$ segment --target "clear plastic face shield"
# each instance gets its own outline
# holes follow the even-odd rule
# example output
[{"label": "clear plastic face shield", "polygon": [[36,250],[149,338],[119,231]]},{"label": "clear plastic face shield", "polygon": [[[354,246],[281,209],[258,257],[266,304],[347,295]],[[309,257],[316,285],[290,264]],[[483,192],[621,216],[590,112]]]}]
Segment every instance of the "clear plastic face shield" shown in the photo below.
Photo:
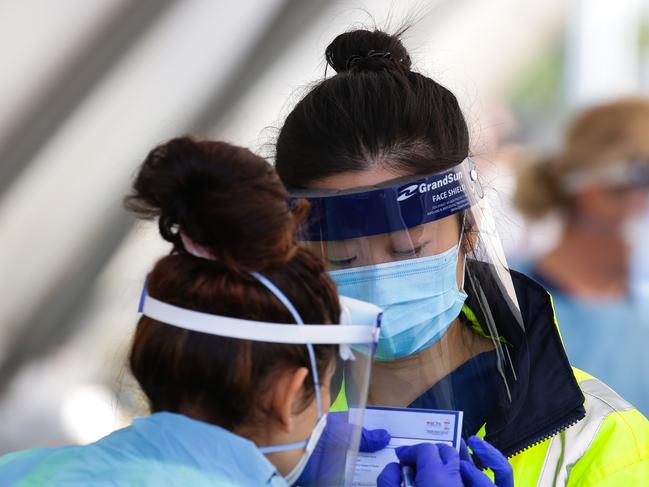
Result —
[{"label": "clear plastic face shield", "polygon": [[576,194],[591,187],[598,187],[621,190],[645,190],[649,188],[649,160],[645,159],[635,159],[627,161],[623,160],[612,162],[594,167],[588,167],[576,170],[565,175],[562,180],[561,185],[563,191],[567,194]]},{"label": "clear plastic face shield", "polygon": [[[339,324],[304,324],[299,314],[287,297],[271,282],[260,273],[251,273],[289,309],[296,323],[286,324],[253,321],[225,316],[214,315],[178,307],[158,300],[148,295],[145,288],[142,295],[139,311],[150,318],[174,326],[197,332],[237,339],[263,342],[302,345],[306,346],[310,358],[317,412],[317,421],[310,436],[295,443],[258,446],[263,454],[303,449],[304,453],[285,479],[290,486],[301,476],[310,459],[318,457],[309,467],[308,480],[303,485],[350,485],[360,442],[361,427],[359,422],[352,423],[346,415],[327,416],[330,405],[323,403],[322,396],[323,386],[333,391],[331,384],[324,384],[316,368],[315,350],[318,346],[336,344],[340,347],[336,365],[352,371],[356,380],[350,387],[350,406],[361,411],[365,409],[373,356],[378,339],[381,314],[381,309],[371,304],[344,297],[340,297],[342,312]],[[344,433],[340,437],[321,441],[325,428],[333,418],[336,423],[336,431]],[[356,356],[363,356],[364,360],[357,360]]]},{"label": "clear plastic face shield", "polygon": [[384,310],[367,404],[377,406],[464,410],[464,434],[476,433],[491,416],[503,417],[510,413],[515,386],[528,369],[526,337],[512,279],[487,201],[484,196],[474,163],[467,159],[448,170],[435,174],[390,181],[382,185],[341,191],[309,190],[293,192],[291,196],[307,199],[311,205],[309,218],[299,237],[303,244],[324,258],[340,294],[373,303]]}]

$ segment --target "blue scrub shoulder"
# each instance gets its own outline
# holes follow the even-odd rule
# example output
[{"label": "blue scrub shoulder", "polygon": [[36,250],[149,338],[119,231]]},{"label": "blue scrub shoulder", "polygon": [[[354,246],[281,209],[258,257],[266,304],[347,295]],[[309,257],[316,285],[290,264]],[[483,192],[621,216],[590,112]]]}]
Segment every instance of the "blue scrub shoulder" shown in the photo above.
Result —
[{"label": "blue scrub shoulder", "polygon": [[585,371],[606,383],[645,415],[649,415],[649,375],[645,371],[649,370],[649,354],[646,349],[649,342],[649,300],[635,298],[631,295],[619,298],[603,299],[587,299],[574,297],[562,291],[559,286],[537,273],[535,262],[525,262],[511,266],[536,280],[549,291],[553,298],[555,310],[566,352],[571,364]]},{"label": "blue scrub shoulder", "polygon": [[252,442],[222,428],[173,413],[157,413],[150,416],[136,419],[131,426],[115,432],[89,445],[34,449],[13,453],[0,457],[0,485],[35,486],[43,485],[72,487],[92,485],[131,486],[147,485],[186,486],[228,486],[263,485],[277,487],[287,487],[285,480]]}]

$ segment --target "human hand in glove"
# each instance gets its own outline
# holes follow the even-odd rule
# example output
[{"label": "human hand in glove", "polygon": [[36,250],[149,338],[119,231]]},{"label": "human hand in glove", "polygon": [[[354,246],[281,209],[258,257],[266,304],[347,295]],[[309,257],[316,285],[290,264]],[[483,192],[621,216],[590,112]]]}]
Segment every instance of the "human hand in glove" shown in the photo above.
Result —
[{"label": "human hand in glove", "polygon": [[490,468],[494,473],[494,482],[491,481],[488,476],[475,466],[467,448],[466,444],[462,441],[460,452],[460,472],[465,487],[510,487],[514,487],[513,472],[512,468],[507,459],[500,451],[490,444],[476,436],[471,436],[468,441],[468,446],[473,450],[473,454],[478,457],[484,466]]},{"label": "human hand in glove", "polygon": [[402,483],[401,465],[410,465],[415,469],[414,482],[415,487],[462,487],[463,485],[460,473],[460,458],[458,452],[450,446],[443,444],[422,443],[417,445],[398,447],[395,451],[400,463],[391,463],[386,466],[377,479],[377,487],[400,487]]},{"label": "human hand in glove", "polygon": [[[336,412],[327,414],[327,423],[317,444],[304,470],[294,485],[303,487],[316,484],[335,485],[341,479],[337,477],[342,474],[347,450],[354,430],[358,426],[348,423],[348,414],[344,412]],[[362,428],[359,448],[361,452],[374,452],[385,448],[392,438],[385,429],[369,430]]]}]

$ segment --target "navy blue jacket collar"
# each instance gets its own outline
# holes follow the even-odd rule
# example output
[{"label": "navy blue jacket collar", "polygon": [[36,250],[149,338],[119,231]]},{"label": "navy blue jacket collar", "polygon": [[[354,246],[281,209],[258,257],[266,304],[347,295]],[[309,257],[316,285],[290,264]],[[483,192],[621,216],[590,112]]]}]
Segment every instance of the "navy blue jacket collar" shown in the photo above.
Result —
[{"label": "navy blue jacket collar", "polygon": [[[511,401],[503,401],[486,423],[486,439],[497,447],[508,457],[554,435],[585,417],[584,397],[575,378],[560,337],[550,296],[547,291],[531,279],[515,271],[511,273],[521,316],[515,316],[510,303],[503,299],[497,283],[493,281],[493,272],[484,264],[472,262],[466,270],[474,275],[473,283],[479,283],[473,288],[469,285],[467,291],[469,295],[467,303],[472,310],[480,310],[479,299],[486,299],[500,331],[511,345],[509,349],[514,367],[506,372],[511,389]],[[477,314],[479,323],[484,323],[485,317]],[[501,390],[499,397],[505,397]]]}]

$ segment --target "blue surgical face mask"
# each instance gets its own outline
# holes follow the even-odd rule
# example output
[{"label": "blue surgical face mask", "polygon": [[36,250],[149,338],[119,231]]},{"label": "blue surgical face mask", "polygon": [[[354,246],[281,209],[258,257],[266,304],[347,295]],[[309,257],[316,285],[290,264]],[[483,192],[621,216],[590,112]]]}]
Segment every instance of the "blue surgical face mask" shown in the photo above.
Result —
[{"label": "blue surgical face mask", "polygon": [[387,361],[406,357],[429,347],[438,341],[459,315],[467,295],[458,287],[457,274],[459,255],[459,243],[444,253],[426,257],[331,272],[329,274],[338,287],[338,292],[343,295],[370,302],[384,309],[379,340],[375,356],[377,360]]}]

